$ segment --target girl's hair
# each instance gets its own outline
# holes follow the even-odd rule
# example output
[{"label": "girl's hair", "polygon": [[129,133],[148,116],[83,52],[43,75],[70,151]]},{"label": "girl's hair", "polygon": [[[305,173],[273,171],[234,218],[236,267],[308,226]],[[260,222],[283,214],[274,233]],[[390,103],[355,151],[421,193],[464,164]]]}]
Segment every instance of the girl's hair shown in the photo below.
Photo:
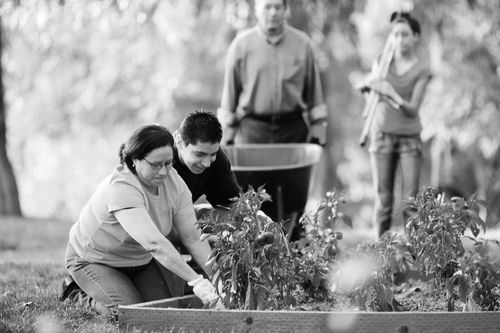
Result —
[{"label": "girl's hair", "polygon": [[133,159],[142,159],[153,150],[161,147],[170,146],[173,150],[174,140],[172,135],[166,127],[155,124],[143,126],[134,131],[128,140],[120,146],[119,153],[120,162],[123,166],[124,162],[132,173],[136,173],[135,168],[133,163]]},{"label": "girl's hair", "polygon": [[420,25],[418,21],[414,18],[407,12],[393,12],[390,17],[390,23],[407,23],[414,34],[419,35],[420,35],[421,31]]}]

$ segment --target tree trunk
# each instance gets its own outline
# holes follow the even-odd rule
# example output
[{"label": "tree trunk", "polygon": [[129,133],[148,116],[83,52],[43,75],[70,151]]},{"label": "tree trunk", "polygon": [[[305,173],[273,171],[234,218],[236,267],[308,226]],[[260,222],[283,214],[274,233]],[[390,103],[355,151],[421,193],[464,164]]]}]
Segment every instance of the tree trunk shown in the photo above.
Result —
[{"label": "tree trunk", "polygon": [[[7,155],[6,116],[6,109],[4,99],[3,73],[1,63],[0,61],[0,215],[21,215],[20,203],[19,202],[18,191],[13,170]],[[3,46],[2,39],[2,25],[0,19],[0,60],[2,57]]]}]

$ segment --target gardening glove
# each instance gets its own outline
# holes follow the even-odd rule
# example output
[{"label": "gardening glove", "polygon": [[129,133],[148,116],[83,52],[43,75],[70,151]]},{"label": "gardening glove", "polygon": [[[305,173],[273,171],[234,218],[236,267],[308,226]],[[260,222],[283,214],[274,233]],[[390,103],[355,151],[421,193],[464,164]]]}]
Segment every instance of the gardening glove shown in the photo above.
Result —
[{"label": "gardening glove", "polygon": [[218,298],[218,299],[210,303],[209,306],[210,309],[220,310],[224,310],[225,308],[224,304],[223,303],[221,298]]},{"label": "gardening glove", "polygon": [[[214,287],[209,280],[205,279],[201,274],[199,277],[192,281],[188,282],[189,286],[193,287],[193,292],[204,304],[208,304],[212,307],[218,306],[218,302],[220,298],[216,291]],[[220,305],[224,306],[221,303]]]}]

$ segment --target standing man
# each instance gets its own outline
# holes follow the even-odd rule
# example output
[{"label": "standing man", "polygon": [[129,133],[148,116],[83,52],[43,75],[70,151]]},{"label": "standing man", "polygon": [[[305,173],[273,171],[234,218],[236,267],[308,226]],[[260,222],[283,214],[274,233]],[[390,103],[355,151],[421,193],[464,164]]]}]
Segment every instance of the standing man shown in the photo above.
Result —
[{"label": "standing man", "polygon": [[223,144],[242,143],[298,143],[310,141],[315,132],[325,129],[327,114],[326,104],[324,104],[318,68],[314,58],[312,42],[306,34],[285,24],[285,16],[287,9],[287,0],[255,0],[256,26],[236,37],[230,45],[227,56],[222,100],[218,115],[224,130]]}]

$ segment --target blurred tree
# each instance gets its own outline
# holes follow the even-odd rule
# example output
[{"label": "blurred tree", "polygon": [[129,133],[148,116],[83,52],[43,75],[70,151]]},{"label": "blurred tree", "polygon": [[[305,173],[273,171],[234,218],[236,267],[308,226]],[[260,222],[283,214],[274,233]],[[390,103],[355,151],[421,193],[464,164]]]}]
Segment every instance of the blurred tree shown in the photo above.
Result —
[{"label": "blurred tree", "polygon": [[[6,100],[9,111],[7,121],[10,137],[9,148],[17,153],[12,157],[20,187],[21,204],[28,215],[45,216],[56,215],[75,216],[89,196],[98,181],[118,162],[117,149],[133,128],[148,122],[163,123],[172,128],[187,111],[176,109],[173,92],[179,85],[188,66],[185,60],[185,40],[191,38],[189,20],[193,6],[191,2],[151,1],[137,2],[104,0],[83,2],[78,1],[54,2],[22,1],[2,2],[1,12],[5,20],[7,41],[4,60],[6,76]],[[179,16],[185,19],[182,25],[177,21]]]},{"label": "blurred tree", "polygon": [[[17,185],[10,161],[7,154],[7,139],[6,116],[6,109],[4,99],[3,71],[1,60],[0,62],[0,215],[21,215],[20,203],[19,202]],[[3,47],[3,39],[2,37],[3,33],[1,17],[0,18],[0,59],[2,59]]]},{"label": "blurred tree", "polygon": [[[74,217],[88,198],[97,183],[118,161],[117,148],[134,127],[147,122],[163,123],[174,129],[185,114],[200,107],[215,111],[219,104],[227,46],[238,32],[254,24],[253,0],[204,1],[200,0],[111,0],[65,1],[5,0],[0,2],[0,14],[3,20],[4,38],[2,62],[5,87],[7,146],[16,176],[23,213],[28,215]],[[479,190],[490,202],[493,212],[500,193],[500,157],[498,149],[498,66],[500,53],[498,3],[486,0],[439,1],[415,0],[414,11],[423,24],[423,52],[428,56],[435,74],[422,109],[426,137],[437,157],[433,159],[433,182],[448,181],[468,187],[467,194]],[[314,188],[317,195],[334,186],[349,193],[348,201],[356,205],[353,214],[369,216],[371,205],[371,179],[366,152],[357,145],[363,122],[361,111],[365,101],[349,82],[366,70],[385,39],[386,17],[405,0],[290,0],[290,24],[308,33],[316,44],[326,99],[330,112],[329,140]]]},{"label": "blurred tree", "polygon": [[500,122],[500,97],[497,93],[500,89],[499,71],[500,59],[500,18],[497,13],[500,9],[500,3],[496,1],[481,0],[455,1],[448,0],[437,2],[421,1],[421,5],[426,5],[423,13],[430,31],[430,60],[436,75],[429,90],[427,102],[423,109],[423,114],[426,119],[426,136],[432,141],[433,163],[433,172],[431,181],[435,184],[451,186],[458,190],[466,197],[476,193],[488,202],[488,221],[490,225],[500,222],[500,208],[498,204],[500,197],[500,138],[497,133]]},{"label": "blurred tree", "polygon": [[317,56],[321,71],[324,95],[329,112],[328,117],[327,145],[317,170],[316,181],[313,185],[313,196],[322,197],[325,192],[334,188],[341,191],[347,187],[350,181],[339,176],[337,168],[340,164],[345,162],[346,157],[345,153],[349,146],[350,137],[357,124],[353,119],[353,113],[348,111],[354,109],[357,105],[348,79],[350,71],[359,64],[355,48],[356,29],[352,23],[351,16],[355,10],[364,1],[328,0],[320,0],[314,1],[302,0],[289,2],[292,13],[289,19],[290,24],[309,34],[317,46]]},{"label": "blurred tree", "polygon": [[[162,122],[174,129],[185,113],[201,107],[214,111],[219,105],[225,55],[228,45],[238,31],[254,24],[252,1],[227,0],[218,2],[172,0],[135,2],[122,0],[86,1],[69,0],[64,2],[7,1],[2,4],[1,13],[5,16],[9,43],[5,60],[8,82],[7,99],[10,113],[11,149],[19,153],[12,157],[20,183],[22,203],[30,214],[43,215],[75,213],[88,197],[96,183],[116,161],[114,152],[129,131],[138,124],[146,122]],[[292,9],[291,23],[313,36],[318,45],[323,77],[327,83],[333,76],[336,86],[343,87],[347,71],[332,73],[330,63],[335,63],[331,52],[349,48],[332,47],[328,35],[333,25],[331,21],[348,22],[348,16],[337,8],[350,8],[350,1],[324,1],[310,2],[290,2]],[[338,160],[329,153],[341,154],[342,135],[338,134],[329,148],[325,174],[329,183],[339,183],[333,161]],[[348,101],[348,94],[339,94],[331,99],[332,90],[326,83],[325,90],[331,109],[341,116],[344,108],[335,106],[338,100]],[[340,118],[335,115],[332,128],[342,128]],[[343,65],[339,64],[332,68],[342,69]],[[320,177],[318,188],[324,187]],[[57,188],[57,193],[49,189],[53,186]]]}]

